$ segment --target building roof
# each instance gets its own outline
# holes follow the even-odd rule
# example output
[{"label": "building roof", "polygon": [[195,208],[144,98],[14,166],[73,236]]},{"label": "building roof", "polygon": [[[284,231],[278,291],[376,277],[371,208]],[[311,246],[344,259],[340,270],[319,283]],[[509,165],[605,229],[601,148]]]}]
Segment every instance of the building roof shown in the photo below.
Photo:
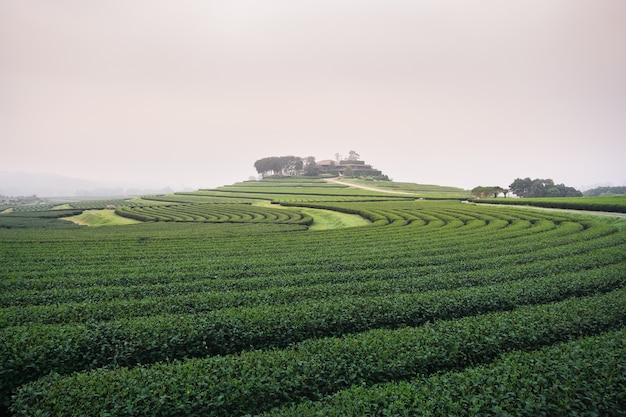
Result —
[{"label": "building roof", "polygon": [[320,166],[330,166],[336,164],[334,160],[327,159],[329,160],[322,160],[317,162],[316,164]]}]

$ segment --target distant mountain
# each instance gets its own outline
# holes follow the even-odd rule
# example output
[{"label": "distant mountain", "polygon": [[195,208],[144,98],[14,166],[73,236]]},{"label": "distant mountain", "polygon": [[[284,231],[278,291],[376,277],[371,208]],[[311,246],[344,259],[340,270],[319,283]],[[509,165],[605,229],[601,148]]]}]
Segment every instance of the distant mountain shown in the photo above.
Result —
[{"label": "distant mountain", "polygon": [[109,184],[88,180],[76,178],[72,178],[54,174],[38,173],[10,172],[0,171],[0,195],[7,196],[27,196],[36,195],[39,197],[57,197],[62,196],[97,197],[156,194],[169,193],[173,192],[172,188],[167,187],[159,189],[144,189],[136,187],[127,189],[118,185]]}]

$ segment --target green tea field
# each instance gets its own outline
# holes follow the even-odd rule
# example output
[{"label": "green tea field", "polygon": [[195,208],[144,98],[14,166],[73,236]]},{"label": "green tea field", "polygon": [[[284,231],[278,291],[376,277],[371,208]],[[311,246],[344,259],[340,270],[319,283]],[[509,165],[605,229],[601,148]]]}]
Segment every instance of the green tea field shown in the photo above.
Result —
[{"label": "green tea field", "polygon": [[[518,416],[626,416],[626,219],[467,203],[456,189],[404,185],[379,191],[317,180],[253,181],[193,192],[24,210],[8,210],[0,215],[0,414],[12,416]],[[104,208],[136,223],[93,227],[61,219]]]},{"label": "green tea field", "polygon": [[552,208],[578,210],[598,211],[609,212],[626,213],[626,196],[609,196],[607,197],[567,197],[545,198],[494,198],[475,200],[476,202],[480,202],[493,204],[516,205],[525,205],[544,208]]}]

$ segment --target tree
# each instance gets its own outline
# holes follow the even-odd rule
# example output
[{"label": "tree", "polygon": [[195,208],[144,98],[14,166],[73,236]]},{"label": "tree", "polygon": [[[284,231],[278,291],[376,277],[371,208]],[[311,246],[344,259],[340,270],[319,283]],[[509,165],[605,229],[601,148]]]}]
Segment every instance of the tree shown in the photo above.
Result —
[{"label": "tree", "polygon": [[356,151],[352,150],[350,150],[348,156],[346,160],[351,161],[356,161],[360,160],[360,156]]},{"label": "tree", "polygon": [[255,161],[254,166],[258,173],[262,175],[262,177],[266,177],[267,175],[271,175],[275,173],[275,169],[277,166],[277,157],[266,157]]},{"label": "tree", "polygon": [[[530,195],[532,197],[545,197],[550,196],[548,190],[554,186],[554,181],[551,179],[533,179]],[[558,196],[558,192],[556,195],[551,195],[554,197]]]},{"label": "tree", "polygon": [[603,196],[622,195],[626,195],[626,186],[603,186],[590,189],[586,190],[583,194],[586,196]]},{"label": "tree", "polygon": [[294,156],[284,156],[280,157],[268,157],[258,160],[253,164],[258,173],[265,177],[269,175],[295,175],[298,171],[302,169],[302,158]]},{"label": "tree", "polygon": [[563,197],[579,197],[584,196],[582,192],[572,187],[565,186],[564,184],[558,184],[553,187],[554,188],[558,190],[558,195],[556,196]]},{"label": "tree", "polygon": [[490,197],[497,198],[500,193],[505,193],[505,197],[508,190],[506,190],[499,186],[478,186],[471,190],[471,195],[475,197],[481,198],[485,198]]},{"label": "tree", "polygon": [[533,181],[528,177],[524,179],[517,178],[509,187],[512,192],[517,195],[521,197],[526,197],[530,194],[532,187]]},{"label": "tree", "polygon": [[279,158],[280,162],[280,175],[287,175],[292,176],[296,174],[300,170],[301,170],[303,165],[302,158],[290,155],[291,156],[284,156]]},{"label": "tree", "polygon": [[315,157],[313,156],[309,156],[304,159],[304,175],[307,176],[315,176],[319,175],[321,169],[317,166]]},{"label": "tree", "polygon": [[572,187],[568,187],[563,184],[556,184],[555,186],[553,179],[536,179],[532,180],[528,177],[524,179],[517,178],[510,186],[510,190],[521,197],[573,197],[582,196],[582,193]]},{"label": "tree", "polygon": [[493,186],[491,190],[491,194],[493,195],[493,198],[497,198],[499,194],[504,192],[505,190],[501,187],[497,186]]}]

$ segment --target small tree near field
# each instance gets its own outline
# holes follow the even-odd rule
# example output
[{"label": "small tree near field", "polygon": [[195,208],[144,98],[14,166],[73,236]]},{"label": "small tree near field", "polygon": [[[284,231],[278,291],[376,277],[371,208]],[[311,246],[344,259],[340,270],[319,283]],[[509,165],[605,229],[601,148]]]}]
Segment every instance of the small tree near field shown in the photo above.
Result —
[{"label": "small tree near field", "polygon": [[504,193],[505,197],[509,190],[507,190],[499,186],[478,186],[471,190],[471,195],[475,197],[481,198],[485,198],[490,197],[497,198],[500,193]]}]

